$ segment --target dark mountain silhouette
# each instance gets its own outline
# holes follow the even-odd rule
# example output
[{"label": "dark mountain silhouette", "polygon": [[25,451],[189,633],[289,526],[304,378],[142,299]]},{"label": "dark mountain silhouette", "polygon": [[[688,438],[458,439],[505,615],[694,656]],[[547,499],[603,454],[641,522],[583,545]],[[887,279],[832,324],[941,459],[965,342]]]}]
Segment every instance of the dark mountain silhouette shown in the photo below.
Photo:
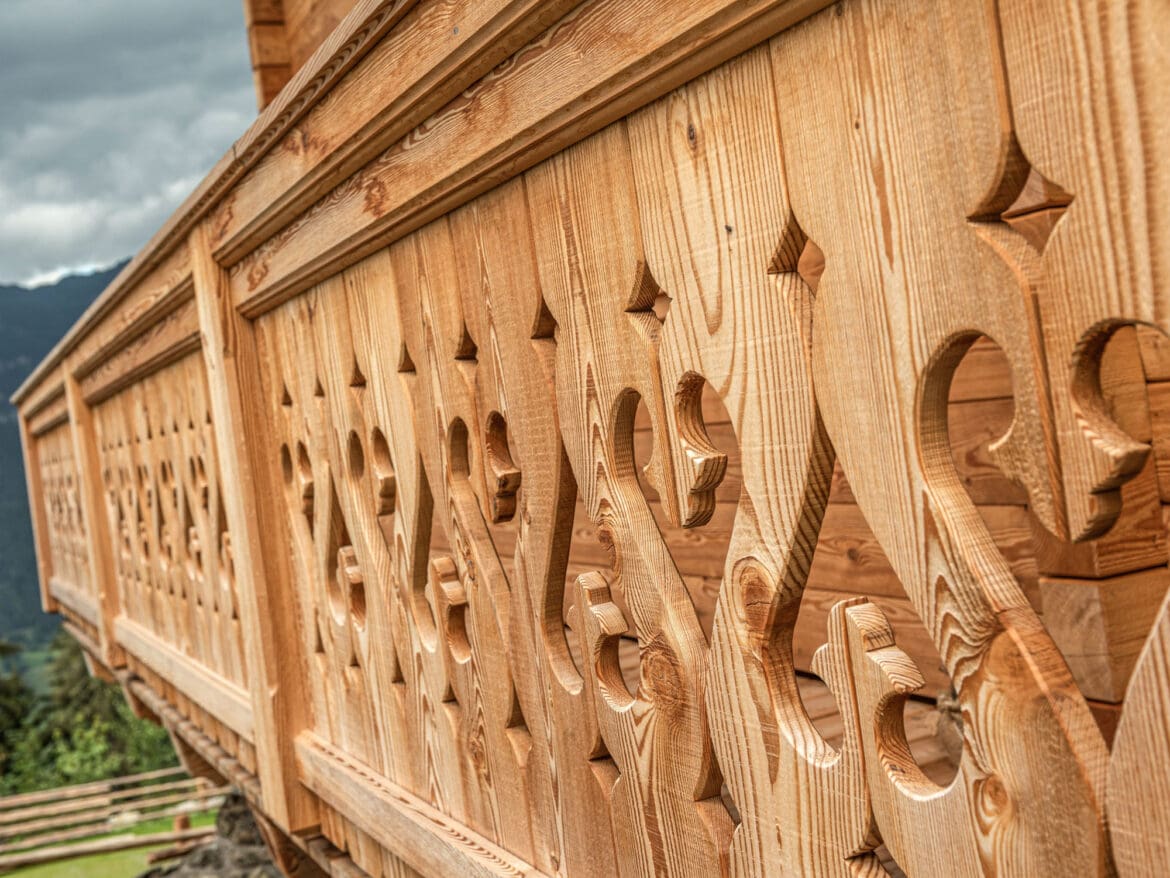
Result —
[{"label": "dark mountain silhouette", "polygon": [[34,288],[0,285],[0,611],[0,641],[7,640],[33,650],[44,646],[57,628],[57,619],[41,613],[33,542],[16,412],[7,399],[117,273],[124,263],[93,274],[68,276],[53,285]]}]

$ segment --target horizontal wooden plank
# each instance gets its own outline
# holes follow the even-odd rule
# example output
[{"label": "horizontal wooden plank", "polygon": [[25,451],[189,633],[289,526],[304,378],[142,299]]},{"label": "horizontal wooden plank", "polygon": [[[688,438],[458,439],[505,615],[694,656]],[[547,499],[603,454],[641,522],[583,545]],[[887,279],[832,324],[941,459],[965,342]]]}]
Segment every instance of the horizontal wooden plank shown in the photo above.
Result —
[{"label": "horizontal wooden plank", "polygon": [[252,154],[252,164],[214,217],[212,246],[218,262],[231,265],[328,192],[330,188],[421,124],[425,119],[562,16],[573,4],[573,0],[453,0],[443,3],[381,3],[379,30],[394,22],[393,14],[403,18],[379,43],[374,32],[366,36],[367,56],[350,59],[351,72],[344,77],[333,75],[336,84],[328,101],[307,100],[295,125],[251,143],[248,135],[240,144],[241,156]]},{"label": "horizontal wooden plank", "polygon": [[43,360],[13,396],[13,402],[28,410],[24,403],[33,388],[41,382],[43,376],[69,358],[71,370],[76,374],[84,374],[159,319],[191,292],[191,275],[189,257],[185,241],[162,249],[145,251],[122,270],[101,295],[86,310],[74,325]]},{"label": "horizontal wooden plank", "polygon": [[257,807],[261,805],[259,783],[254,773],[243,766],[237,758],[226,751],[193,722],[185,717],[143,680],[133,676],[129,671],[121,670],[116,675],[132,704],[136,702],[161,723],[177,738],[186,744],[221,777],[235,786],[251,804]]},{"label": "horizontal wooden plank", "polygon": [[263,23],[282,23],[284,19],[283,6],[281,0],[244,0],[244,14],[245,26]]},{"label": "horizontal wooden plank", "polygon": [[339,186],[232,269],[232,301],[251,318],[627,114],[655,98],[828,5],[827,0],[783,0],[746,4],[723,0],[699,0],[674,7],[668,15],[655,0],[602,0],[579,6],[534,43],[526,47]]},{"label": "horizontal wooden plank", "polygon": [[353,760],[311,732],[303,732],[296,739],[296,749],[302,782],[326,803],[345,815],[358,828],[423,875],[452,875],[487,878],[506,876],[538,876],[542,873],[484,837],[453,820],[428,803]]},{"label": "horizontal wooden plank", "polygon": [[59,426],[68,420],[68,406],[62,385],[60,394],[56,394],[46,399],[42,405],[32,414],[27,417],[28,431],[35,437],[41,436]]},{"label": "horizontal wooden plank", "polygon": [[59,398],[63,398],[65,393],[63,372],[59,369],[48,370],[39,382],[29,388],[29,392],[21,408],[22,414],[27,418],[34,417],[47,407],[56,403]]},{"label": "horizontal wooden plank", "polygon": [[[905,591],[860,509],[850,504],[830,504],[826,512],[809,577],[809,587],[847,591],[855,595],[905,597]],[[1034,597],[1038,573],[1034,558],[1031,517],[1023,506],[984,506],[978,508],[997,546],[1008,562],[1025,594]]]},{"label": "horizontal wooden plank", "polygon": [[57,801],[24,809],[3,811],[0,815],[0,825],[7,826],[24,823],[35,818],[44,818],[85,811],[147,796],[155,796],[179,790],[192,793],[204,782],[188,777],[182,779],[145,787],[113,791],[106,793],[63,801]]},{"label": "horizontal wooden plank", "polygon": [[200,333],[193,294],[187,298],[172,311],[109,358],[102,361],[79,381],[83,397],[88,404],[94,405],[145,376],[199,349]]},{"label": "horizontal wooden plank", "polygon": [[1157,382],[1170,381],[1170,338],[1160,330],[1150,326],[1137,326],[1136,329],[1145,377],[1148,382]]},{"label": "horizontal wooden plank", "polygon": [[120,645],[128,652],[237,734],[251,742],[254,736],[252,707],[249,693],[166,643],[139,624],[122,615],[115,622],[115,634]]},{"label": "horizontal wooden plank", "polygon": [[964,356],[952,377],[949,398],[952,403],[994,399],[1008,399],[1012,397],[1012,387],[1010,365],[1002,350],[990,339],[981,336],[971,347]]},{"label": "horizontal wooden plank", "polygon": [[53,862],[101,853],[107,853],[161,845],[183,840],[207,840],[215,836],[215,827],[202,827],[176,832],[153,833],[137,835],[130,833],[114,835],[103,839],[70,845],[52,846],[32,851],[0,856],[0,872],[28,866]]},{"label": "horizontal wooden plank", "polygon": [[62,623],[62,628],[72,637],[76,640],[83,650],[91,659],[100,661],[102,652],[97,639],[91,636],[77,625],[68,621]]},{"label": "horizontal wooden plank", "polygon": [[0,811],[25,807],[39,803],[61,801],[114,790],[120,787],[124,788],[133,787],[150,781],[186,773],[182,766],[176,766],[81,784],[8,796],[0,798]]},{"label": "horizontal wooden plank", "polygon": [[[160,795],[154,789],[142,788],[140,796],[126,798],[115,803],[79,812],[30,819],[9,825],[0,826],[0,839],[9,839],[21,836],[36,835],[54,830],[88,827],[85,831],[90,835],[108,833],[111,818],[130,812],[138,813],[155,811],[179,804],[204,802],[208,799],[225,795],[232,791],[230,786],[211,788],[196,781],[192,788]],[[27,847],[32,847],[47,841],[43,838],[29,838]],[[142,819],[157,819],[157,814]],[[81,833],[74,837],[86,837]],[[12,845],[5,850],[14,850]]]},{"label": "horizontal wooden plank", "polygon": [[95,628],[100,628],[101,622],[100,611],[96,598],[81,590],[77,586],[54,575],[50,580],[49,591],[56,600]]},{"label": "horizontal wooden plank", "polygon": [[353,5],[353,0],[284,0],[283,9],[288,38],[290,60],[295,70],[305,63],[339,24]]},{"label": "horizontal wooden plank", "polygon": [[249,49],[253,66],[290,64],[291,58],[288,41],[286,37],[284,25],[275,23],[258,23],[248,28],[248,37]]},{"label": "horizontal wooden plank", "polygon": [[[905,592],[860,509],[852,504],[830,504],[826,512],[809,579],[809,587],[849,591],[854,595],[904,597]],[[737,506],[732,502],[719,502],[709,524],[698,528],[662,528],[675,565],[684,577],[718,582],[722,579],[726,553]],[[1034,558],[1031,517],[1023,506],[986,506],[979,508],[993,538],[1011,567],[1025,594],[1034,597],[1038,573]],[[596,569],[607,572],[612,569],[608,550],[598,541],[595,526],[586,519],[579,522],[572,545],[570,574]],[[505,536],[497,542],[501,553],[510,553],[515,538]],[[708,615],[704,606],[699,615]]]},{"label": "horizontal wooden plank", "polygon": [[[957,475],[976,506],[1027,505],[1028,499],[1026,491],[1005,476],[991,458],[988,446],[1006,431],[1010,424],[1015,404],[1011,398],[991,398],[954,402],[949,406],[948,419],[949,433]],[[834,472],[830,503],[855,503],[856,499],[848,485],[847,475],[838,464]]]}]

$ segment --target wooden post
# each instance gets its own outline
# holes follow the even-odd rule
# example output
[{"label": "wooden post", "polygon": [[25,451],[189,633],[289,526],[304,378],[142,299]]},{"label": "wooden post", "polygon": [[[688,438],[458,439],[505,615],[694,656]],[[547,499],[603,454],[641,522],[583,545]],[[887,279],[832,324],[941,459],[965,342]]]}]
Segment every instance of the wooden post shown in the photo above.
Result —
[{"label": "wooden post", "polygon": [[253,326],[232,307],[227,273],[213,258],[205,224],[194,227],[189,242],[204,357],[208,373],[210,403],[223,485],[225,510],[232,541],[248,677],[252,698],[258,769],[265,812],[286,832],[297,833],[317,826],[316,799],[298,783],[293,739],[307,724],[307,706],[303,682],[308,672],[295,620],[297,616],[287,584],[291,582],[283,513],[276,500],[282,495],[264,456],[269,445],[260,439],[267,432]]},{"label": "wooden post", "polygon": [[42,608],[45,613],[58,613],[58,603],[49,590],[52,567],[44,494],[37,441],[30,431],[27,414],[22,411],[19,418],[20,435],[24,460],[29,505],[37,565]]}]

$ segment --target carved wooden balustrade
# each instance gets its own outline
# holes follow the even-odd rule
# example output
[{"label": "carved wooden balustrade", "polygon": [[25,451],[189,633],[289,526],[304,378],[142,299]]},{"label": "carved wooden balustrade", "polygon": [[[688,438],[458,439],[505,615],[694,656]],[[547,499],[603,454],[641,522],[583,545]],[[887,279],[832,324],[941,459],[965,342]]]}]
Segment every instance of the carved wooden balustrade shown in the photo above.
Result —
[{"label": "carved wooden balustrade", "polygon": [[[363,0],[19,392],[45,609],[61,612],[100,673],[117,677],[138,709],[165,722],[188,763],[242,784],[290,870],[379,875],[1050,875],[1163,875],[1170,859],[1170,628],[1157,474],[1132,405],[1112,402],[1104,361],[1115,340],[1139,347],[1146,379],[1170,362],[1160,335],[1170,328],[1170,11],[1161,0],[757,0]],[[1146,609],[1115,697],[1094,695],[1044,625],[1065,605],[1055,591],[1044,617],[954,455],[947,417],[957,367],[984,335],[1001,349],[1015,410],[985,465],[1048,534],[1049,555],[1092,557],[1101,595]],[[816,626],[796,629],[830,495],[844,493],[889,568],[897,597],[859,595],[850,578],[819,581]],[[939,784],[918,763],[902,716],[925,677],[954,685],[963,741],[953,779]],[[1152,484],[1153,522],[1130,567],[1106,551],[1137,484]],[[833,735],[814,723],[801,690],[808,669],[823,679],[840,715]],[[1118,702],[1129,691],[1110,742],[1092,700]]]}]

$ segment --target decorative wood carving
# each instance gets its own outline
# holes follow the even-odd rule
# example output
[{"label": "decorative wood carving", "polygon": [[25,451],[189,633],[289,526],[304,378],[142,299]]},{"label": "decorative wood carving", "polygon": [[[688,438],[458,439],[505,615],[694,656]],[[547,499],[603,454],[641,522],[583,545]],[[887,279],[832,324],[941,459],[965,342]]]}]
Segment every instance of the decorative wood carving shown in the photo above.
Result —
[{"label": "decorative wood carving", "polygon": [[[542,3],[361,2],[152,246],[19,393],[47,606],[58,602],[87,649],[124,660],[123,685],[185,741],[243,779],[277,837],[339,874],[617,875],[1156,875],[1170,858],[1170,609],[1164,528],[1168,303],[1167,22],[1155,1],[861,0],[692,4],[680,12],[657,0]],[[953,687],[951,781],[923,750],[920,697]],[[101,485],[107,518],[96,529],[75,485]],[[93,582],[104,538],[117,566],[112,590]],[[1081,606],[1098,607],[1091,636],[1076,640]]]}]

